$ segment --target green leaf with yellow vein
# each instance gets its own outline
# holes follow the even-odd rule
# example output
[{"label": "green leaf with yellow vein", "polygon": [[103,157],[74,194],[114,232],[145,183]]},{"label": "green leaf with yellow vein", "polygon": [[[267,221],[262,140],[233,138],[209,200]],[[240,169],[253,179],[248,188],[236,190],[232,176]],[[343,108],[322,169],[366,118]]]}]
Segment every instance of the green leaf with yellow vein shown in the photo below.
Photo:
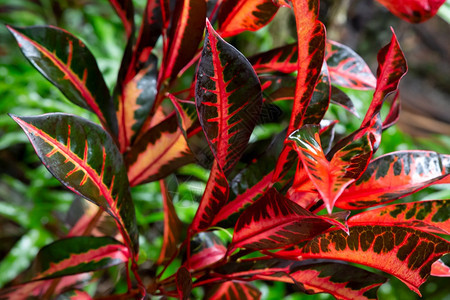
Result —
[{"label": "green leaf with yellow vein", "polygon": [[408,287],[420,295],[419,288],[426,280],[430,274],[432,264],[442,256],[450,251],[450,243],[444,239],[428,233],[410,228],[397,226],[366,225],[368,226],[351,226],[349,236],[340,230],[330,231],[315,237],[306,244],[301,245],[297,248],[278,252],[277,256],[290,258],[305,259],[331,259],[347,261],[375,268],[391,274],[403,281]]},{"label": "green leaf with yellow vein", "polygon": [[84,236],[80,237],[72,237],[59,240],[52,243],[42,248],[37,255],[33,265],[35,274],[32,280],[48,279],[103,269],[121,263],[127,262],[130,257],[130,253],[125,245],[109,237],[97,237]]},{"label": "green leaf with yellow vein", "polygon": [[197,73],[196,94],[196,104],[200,123],[220,167],[225,174],[229,173],[239,160],[248,143],[251,134],[259,118],[262,104],[261,87],[257,76],[247,59],[237,50],[222,39],[214,30],[207,20],[207,31],[203,50]]},{"label": "green leaf with yellow vein", "polygon": [[429,232],[441,234],[450,234],[450,200],[435,200],[433,201],[424,201],[398,204],[386,206],[379,208],[362,212],[352,217],[347,223],[351,225],[397,225],[410,227]]},{"label": "green leaf with yellow vein", "polygon": [[37,70],[53,84],[72,102],[79,106],[89,110],[95,113],[105,128],[107,128],[113,136],[117,135],[118,129],[114,106],[107,86],[99,69],[94,57],[83,42],[68,32],[58,28],[49,26],[40,26],[20,28],[18,27],[6,26],[17,41],[21,50],[24,55]]},{"label": "green leaf with yellow vein", "polygon": [[183,165],[193,162],[194,158],[181,131],[178,127],[176,115],[173,114],[151,128],[138,139],[130,151],[125,154],[125,161],[128,168],[128,176],[131,186],[135,186],[146,182],[155,181],[163,178],[170,174]]},{"label": "green leaf with yellow vein", "polygon": [[27,117],[11,116],[24,130],[42,162],[53,175],[69,189],[101,207],[114,218],[126,244],[136,256],[138,252],[138,234],[136,225],[135,212],[129,189],[128,179],[122,156],[110,135],[99,126],[89,121],[76,116],[58,113]]},{"label": "green leaf with yellow vein", "polygon": [[319,133],[319,125],[305,125],[300,129],[292,133],[288,138],[296,144],[295,148],[299,155],[310,179],[316,187],[324,201],[330,215],[336,201],[347,186],[356,180],[363,172],[371,159],[373,150],[369,135],[365,134],[360,137],[355,139],[335,153],[332,159],[328,161],[322,148]]},{"label": "green leaf with yellow vein", "polygon": [[218,31],[222,37],[229,37],[240,33],[246,30],[255,31],[263,27],[272,20],[279,8],[274,4],[272,0],[248,0],[244,1],[236,0],[224,0],[220,7],[218,15],[219,26]]},{"label": "green leaf with yellow vein", "polygon": [[404,197],[433,184],[437,183],[441,180],[450,176],[450,155],[441,154],[431,151],[425,151],[414,150],[410,151],[400,151],[386,154],[377,158],[370,163],[365,171],[357,181],[346,189],[336,203],[336,206],[345,209],[359,209],[374,206]]}]

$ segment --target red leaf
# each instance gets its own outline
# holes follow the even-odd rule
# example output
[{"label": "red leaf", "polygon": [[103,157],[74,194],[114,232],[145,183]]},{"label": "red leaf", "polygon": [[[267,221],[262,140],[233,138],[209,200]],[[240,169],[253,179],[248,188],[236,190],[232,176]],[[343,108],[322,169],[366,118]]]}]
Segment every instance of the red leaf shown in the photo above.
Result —
[{"label": "red leaf", "polygon": [[442,238],[420,231],[405,227],[389,226],[354,226],[350,227],[350,236],[339,230],[331,231],[315,237],[303,247],[297,249],[278,252],[277,256],[296,257],[303,260],[308,258],[331,259],[337,259],[373,267],[391,274],[403,281],[408,287],[420,295],[419,288],[430,274],[432,264],[442,256],[450,251],[450,243]]},{"label": "red leaf", "polygon": [[219,26],[218,32],[223,37],[228,37],[242,32],[246,30],[255,31],[261,28],[271,21],[278,10],[278,7],[273,4],[272,0],[248,0],[244,1],[236,0],[224,0],[220,8],[218,16]]},{"label": "red leaf", "polygon": [[175,78],[180,70],[191,60],[197,51],[198,46],[202,39],[206,16],[206,2],[203,0],[181,0],[176,2],[175,9],[170,30],[168,36],[168,48],[165,54],[162,68],[164,72],[162,80],[169,78]]},{"label": "red leaf", "polygon": [[297,70],[298,52],[298,45],[299,44],[295,43],[273,49],[269,51],[257,54],[249,58],[250,62],[257,73],[263,73],[267,72],[276,71],[286,73],[291,73]]},{"label": "red leaf", "polygon": [[366,126],[381,109],[383,103],[387,96],[392,93],[398,92],[398,85],[401,79],[407,73],[407,67],[405,58],[393,30],[392,29],[393,34],[391,42],[379,51],[377,58],[379,66],[377,72],[377,84],[371,104],[362,123],[362,126]]},{"label": "red leaf", "polygon": [[236,224],[232,242],[229,248],[231,253],[235,248],[244,248],[257,250],[283,248],[311,238],[330,227],[330,223],[306,210],[278,193],[273,187],[267,191],[265,195],[245,210],[239,218]]},{"label": "red leaf", "polygon": [[217,35],[209,22],[207,22],[207,31],[204,48],[197,72],[196,95],[196,103],[200,123],[219,165],[226,175],[235,166],[242,154],[259,117],[262,105],[261,88],[257,77],[252,67],[243,55]]},{"label": "red leaf", "polygon": [[109,1],[111,5],[114,9],[121,20],[124,26],[127,36],[128,37],[130,37],[134,31],[134,14],[133,1],[131,0],[109,0]]},{"label": "red leaf", "polygon": [[209,288],[206,293],[206,298],[210,300],[233,299],[238,299],[257,300],[261,298],[261,293],[258,289],[251,285],[247,283],[236,281],[227,281],[223,283],[214,285]]},{"label": "red leaf", "polygon": [[445,0],[400,0],[396,1],[386,0],[376,0],[390,10],[393,14],[402,19],[412,23],[418,23],[423,22],[433,17],[437,12],[441,5],[445,4]]},{"label": "red leaf", "polygon": [[430,275],[440,277],[450,277],[450,267],[445,264],[441,259],[439,259],[432,264],[431,271]]},{"label": "red leaf", "polygon": [[200,269],[215,263],[219,261],[225,257],[226,253],[226,248],[221,241],[217,238],[215,234],[211,232],[201,232],[193,238],[191,243],[192,247],[192,253],[189,259],[189,264],[190,270]]},{"label": "red leaf", "polygon": [[317,20],[318,16],[319,1],[313,0],[296,0],[292,2],[296,21],[298,41],[298,55],[297,80],[295,96],[290,123],[288,129],[288,135],[296,129],[300,128],[304,123],[303,119],[310,102],[317,81],[320,75],[325,52],[325,29],[323,24]]},{"label": "red leaf", "polygon": [[380,156],[371,162],[361,177],[352,185],[347,188],[336,203],[336,206],[345,209],[358,209],[370,207],[395,200],[411,194],[432,184],[437,183],[440,179],[445,178],[450,174],[450,155],[444,155],[429,151],[400,151]]},{"label": "red leaf", "polygon": [[176,279],[177,289],[179,297],[179,299],[185,300],[189,299],[189,296],[192,289],[192,279],[190,274],[188,270],[184,267],[180,267],[177,272],[176,275]]},{"label": "red leaf", "polygon": [[360,56],[349,47],[334,41],[328,40],[326,46],[326,57],[325,57],[329,70],[332,83],[344,87],[362,90],[371,89],[375,88],[376,84],[376,79],[368,66]]},{"label": "red leaf", "polygon": [[295,142],[296,149],[311,180],[314,184],[322,197],[330,215],[335,202],[347,186],[356,180],[364,171],[371,158],[373,149],[369,134],[365,134],[360,137],[355,139],[335,153],[331,161],[328,161],[322,149],[319,134],[319,127],[316,125],[306,125],[290,135],[289,139]]},{"label": "red leaf", "polygon": [[352,217],[347,223],[351,225],[374,225],[397,226],[405,226],[433,233],[444,234],[450,234],[450,221],[448,213],[450,205],[450,200],[436,200],[432,201],[425,201],[391,205],[372,210],[362,212]]}]

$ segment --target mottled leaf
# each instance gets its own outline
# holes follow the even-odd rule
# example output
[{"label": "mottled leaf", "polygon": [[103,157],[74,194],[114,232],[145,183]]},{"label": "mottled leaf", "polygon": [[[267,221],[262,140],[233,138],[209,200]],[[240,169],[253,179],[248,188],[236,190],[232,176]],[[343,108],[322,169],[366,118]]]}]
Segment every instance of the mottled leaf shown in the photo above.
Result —
[{"label": "mottled leaf", "polygon": [[418,23],[423,22],[433,17],[437,12],[441,5],[445,3],[445,0],[401,0],[397,1],[381,0],[376,0],[390,10],[393,14],[402,19],[412,23]]},{"label": "mottled leaf", "polygon": [[249,0],[245,1],[233,0],[223,0],[218,15],[219,27],[218,32],[223,37],[228,37],[242,32],[246,30],[255,31],[269,23],[275,15],[279,8],[273,4],[272,0]]},{"label": "mottled leaf", "polygon": [[396,199],[404,197],[437,182],[450,174],[450,155],[445,155],[430,151],[400,151],[380,156],[371,162],[361,177],[344,191],[335,206],[345,209],[359,209],[373,206],[392,201]]},{"label": "mottled leaf", "polygon": [[117,121],[115,115],[114,106],[108,88],[98,67],[95,59],[84,43],[69,33],[59,28],[47,26],[39,26],[22,28],[7,26],[17,41],[21,50],[25,56],[37,70],[41,73],[53,84],[60,89],[63,94],[73,103],[95,113],[101,122],[114,136],[117,135]]},{"label": "mottled leaf", "polygon": [[376,79],[368,66],[362,58],[354,51],[349,47],[334,41],[328,40],[326,46],[326,57],[325,57],[329,70],[332,83],[341,86],[349,88],[363,90],[376,88]]},{"label": "mottled leaf", "polygon": [[310,101],[303,118],[303,124],[319,124],[323,118],[328,108],[330,101],[331,87],[329,75],[328,70],[326,63],[323,63],[321,73],[318,79],[315,87]]},{"label": "mottled leaf", "polygon": [[20,125],[27,135],[42,162],[55,177],[68,188],[83,197],[101,207],[114,218],[127,246],[137,255],[138,249],[138,234],[136,224],[134,206],[130,194],[128,180],[122,156],[109,134],[96,124],[76,116],[58,113],[31,117],[11,116]]},{"label": "mottled leaf", "polygon": [[258,79],[251,66],[244,56],[233,47],[224,41],[214,30],[208,21],[204,48],[197,72],[196,95],[196,104],[200,123],[219,165],[225,174],[228,174],[238,161],[246,147],[251,134],[259,117],[262,105],[261,88]]}]

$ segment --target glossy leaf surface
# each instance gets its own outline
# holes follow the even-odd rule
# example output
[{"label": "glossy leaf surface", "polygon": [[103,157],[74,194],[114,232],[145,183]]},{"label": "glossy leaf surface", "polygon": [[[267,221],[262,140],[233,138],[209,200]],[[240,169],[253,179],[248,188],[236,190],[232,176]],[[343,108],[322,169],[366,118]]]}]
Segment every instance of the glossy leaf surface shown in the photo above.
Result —
[{"label": "glossy leaf surface", "polygon": [[438,10],[445,1],[446,0],[404,0],[398,1],[380,0],[376,0],[390,10],[393,14],[402,19],[412,23],[418,23],[423,22],[431,18],[436,14]]},{"label": "glossy leaf surface", "polygon": [[257,54],[249,58],[249,60],[252,64],[254,68],[257,73],[262,73],[276,71],[286,73],[291,73],[297,70],[298,52],[298,46],[296,42],[295,44],[291,44],[270,50],[269,51]]},{"label": "glossy leaf surface", "polygon": [[37,255],[34,264],[36,274],[33,278],[34,280],[41,279],[47,279],[98,270],[112,266],[121,263],[127,262],[130,257],[129,251],[124,245],[113,239],[108,237],[93,237],[85,236],[83,237],[73,237],[59,240],[42,248]]},{"label": "glossy leaf surface", "polygon": [[176,116],[173,114],[149,130],[136,142],[131,151],[126,154],[125,158],[128,168],[128,175],[131,186],[134,186],[146,182],[158,180],[165,177],[180,167],[194,161],[192,154],[182,133],[177,124]]},{"label": "glossy leaf surface", "polygon": [[68,188],[83,197],[101,207],[115,219],[128,246],[137,254],[138,248],[138,234],[136,224],[134,206],[130,194],[128,180],[122,156],[110,136],[101,127],[82,118],[70,115],[57,113],[31,117],[11,116],[20,125],[27,135],[42,162],[55,177]]},{"label": "glossy leaf surface", "polygon": [[445,155],[430,151],[400,151],[380,156],[371,162],[361,177],[344,191],[335,206],[346,209],[357,209],[370,207],[401,198],[426,187],[450,175],[450,155]]},{"label": "glossy leaf surface", "polygon": [[245,1],[233,0],[224,0],[220,8],[218,16],[219,26],[218,32],[223,37],[228,37],[242,32],[246,30],[255,31],[266,25],[274,16],[278,10],[278,7],[274,5],[271,0],[249,0]]},{"label": "glossy leaf surface", "polygon": [[203,0],[181,0],[176,2],[174,14],[172,18],[173,23],[171,25],[168,35],[168,48],[167,56],[164,57],[163,64],[164,74],[162,79],[175,78],[180,70],[190,61],[197,51],[198,46],[202,39],[206,16],[206,2]]},{"label": "glossy leaf surface", "polygon": [[292,257],[330,259],[334,259],[357,263],[379,269],[395,276],[404,282],[411,289],[420,295],[419,288],[421,284],[425,282],[430,273],[432,264],[442,256],[450,251],[450,243],[442,238],[420,231],[404,227],[374,225],[376,226],[350,226],[350,236],[339,230],[333,231],[317,236],[300,249],[288,250],[276,254]]},{"label": "glossy leaf surface", "polygon": [[251,285],[240,281],[227,281],[220,284],[213,285],[206,293],[206,297],[210,300],[231,299],[240,299],[257,300],[261,298],[261,293],[258,289]]},{"label": "glossy leaf surface", "polygon": [[111,100],[108,88],[98,67],[94,57],[84,44],[78,39],[69,33],[59,28],[47,26],[39,26],[22,28],[7,26],[17,41],[24,55],[38,71],[42,74],[53,84],[60,89],[63,94],[73,103],[95,113],[101,122],[113,135],[117,135],[117,121],[115,115],[113,102]]},{"label": "glossy leaf surface", "polygon": [[328,39],[326,46],[326,57],[325,57],[329,70],[332,83],[341,86],[349,88],[363,90],[376,88],[376,79],[369,67],[359,55],[349,47],[334,41]]},{"label": "glossy leaf surface", "polygon": [[237,248],[243,248],[259,250],[281,248],[286,247],[311,238],[327,229],[331,226],[328,222],[313,214],[278,193],[275,189],[270,188],[263,197],[250,206],[242,213],[237,222],[230,247],[231,251]]},{"label": "glossy leaf surface", "polygon": [[325,30],[324,26],[318,19],[319,1],[313,0],[296,0],[292,1],[296,24],[298,40],[298,56],[297,79],[294,104],[293,105],[291,118],[288,129],[288,134],[301,127],[304,123],[304,116],[310,102],[317,81],[320,75],[325,53]]},{"label": "glossy leaf surface", "polygon": [[424,201],[390,205],[375,209],[362,212],[354,216],[348,221],[350,225],[397,225],[410,227],[429,232],[441,234],[450,234],[450,200],[437,200],[433,201]]},{"label": "glossy leaf surface", "polygon": [[445,264],[440,258],[439,260],[435,261],[432,266],[431,269],[431,274],[429,275],[440,277],[450,277],[450,267]]},{"label": "glossy leaf surface", "polygon": [[250,64],[244,56],[233,47],[224,41],[214,30],[208,21],[204,48],[197,72],[196,95],[196,104],[200,123],[219,165],[226,175],[239,160],[246,146],[260,114],[262,103],[261,89],[258,78]]},{"label": "glossy leaf surface", "polygon": [[329,162],[326,158],[322,148],[319,133],[319,127],[316,125],[306,125],[289,136],[289,139],[295,142],[297,151],[306,169],[311,180],[317,188],[324,201],[330,215],[335,202],[347,186],[356,180],[362,173],[365,169],[372,155],[372,146],[368,135],[364,135],[358,139],[353,141],[338,151]]}]

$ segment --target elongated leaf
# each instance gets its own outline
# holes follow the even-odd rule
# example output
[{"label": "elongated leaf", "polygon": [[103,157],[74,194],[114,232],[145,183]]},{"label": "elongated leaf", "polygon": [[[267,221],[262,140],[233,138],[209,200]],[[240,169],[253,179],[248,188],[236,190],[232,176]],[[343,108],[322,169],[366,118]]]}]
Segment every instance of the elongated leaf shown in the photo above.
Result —
[{"label": "elongated leaf", "polygon": [[7,26],[17,41],[21,50],[25,56],[37,70],[53,84],[72,102],[95,113],[103,125],[115,136],[117,135],[117,121],[115,115],[113,102],[111,100],[108,88],[98,67],[95,59],[84,43],[69,33],[61,29],[55,27],[41,26],[22,28]]},{"label": "elongated leaf", "polygon": [[439,259],[432,264],[431,271],[430,275],[440,277],[450,277],[450,267],[445,264],[441,259]]},{"label": "elongated leaf", "polygon": [[294,100],[296,82],[296,78],[292,76],[263,75],[259,77],[263,91],[263,96],[265,101],[273,102],[277,101],[286,100]]},{"label": "elongated leaf", "polygon": [[436,200],[434,201],[425,201],[391,205],[372,210],[362,212],[352,217],[349,221],[349,225],[376,225],[374,224],[391,226],[398,225],[410,227],[429,232],[443,234],[450,234],[450,200]]},{"label": "elongated leaf", "polygon": [[322,23],[318,19],[319,1],[315,0],[296,0],[292,1],[296,22],[298,41],[298,53],[297,80],[294,104],[293,103],[292,114],[288,129],[288,135],[300,127],[304,124],[304,116],[310,102],[317,81],[320,75],[325,52],[325,29]]},{"label": "elongated leaf", "polygon": [[48,279],[103,269],[120,263],[127,262],[130,257],[130,254],[126,246],[111,238],[107,237],[91,237],[86,236],[82,237],[73,237],[59,240],[41,249],[37,255],[34,265],[36,274],[33,278],[34,280],[41,279]]},{"label": "elongated leaf", "polygon": [[179,299],[185,300],[189,299],[189,296],[192,289],[192,280],[191,276],[189,272],[185,267],[182,267],[178,269],[176,276],[177,292],[178,290]]},{"label": "elongated leaf", "polygon": [[233,0],[224,0],[220,8],[218,16],[219,26],[218,32],[223,37],[228,37],[242,32],[246,30],[255,31],[268,24],[278,11],[278,7],[274,5],[271,0],[249,0],[245,1]]},{"label": "elongated leaf", "polygon": [[135,28],[134,19],[134,12],[133,1],[131,0],[109,0],[110,3],[120,18],[124,26],[127,36],[128,37],[130,37],[134,32],[134,26]]},{"label": "elongated leaf", "polygon": [[326,57],[325,57],[329,70],[332,83],[344,87],[362,90],[373,89],[376,85],[376,79],[368,66],[360,56],[349,47],[334,41],[328,39],[326,46]]},{"label": "elongated leaf", "polygon": [[319,133],[319,127],[316,125],[305,125],[299,130],[290,135],[289,139],[295,142],[297,151],[305,167],[310,179],[314,184],[322,197],[330,214],[335,202],[347,186],[356,180],[364,171],[369,162],[372,155],[372,146],[369,135],[365,135],[353,141],[338,151],[330,161],[328,161],[322,149]]},{"label": "elongated leaf", "polygon": [[212,167],[210,175],[198,209],[194,218],[190,226],[189,232],[193,233],[206,230],[212,223],[217,214],[227,201],[229,193],[229,186],[226,178],[217,161],[215,160]]},{"label": "elongated leaf", "polygon": [[109,134],[97,125],[81,118],[70,115],[57,113],[31,117],[25,117],[11,116],[20,125],[27,135],[42,162],[55,177],[68,188],[83,197],[101,207],[115,219],[127,246],[137,255],[138,249],[138,234],[136,224],[134,207],[129,190],[128,179],[122,157]]},{"label": "elongated leaf", "polygon": [[343,107],[358,118],[359,118],[359,115],[356,110],[351,99],[342,91],[338,88],[337,88],[333,86],[331,88],[331,97],[330,102],[339,105]]},{"label": "elongated leaf", "polygon": [[350,226],[350,236],[339,230],[327,232],[314,238],[303,247],[297,249],[278,252],[277,255],[293,257],[329,259],[334,259],[348,261],[380,269],[395,276],[404,282],[411,289],[420,295],[419,288],[430,274],[432,264],[442,256],[450,251],[450,243],[442,238],[420,231],[409,228],[396,226],[369,226]]},{"label": "elongated leaf", "polygon": [[329,75],[328,70],[326,63],[323,63],[321,73],[318,79],[315,87],[310,102],[303,118],[303,124],[319,124],[323,118],[328,108],[330,101],[331,87]]},{"label": "elongated leaf", "polygon": [[297,70],[298,52],[298,43],[288,45],[273,49],[269,51],[257,54],[249,58],[250,63],[252,64],[254,68],[257,73],[263,73],[267,72],[276,71],[286,73],[291,73]]},{"label": "elongated leaf", "polygon": [[199,44],[202,39],[206,16],[206,2],[203,0],[183,0],[179,1],[176,1],[176,4],[171,26],[168,36],[169,45],[167,54],[164,58],[163,63],[164,74],[162,79],[175,78],[180,70],[190,61],[195,54]]},{"label": "elongated leaf", "polygon": [[183,223],[179,219],[172,202],[172,199],[169,194],[164,180],[160,180],[161,193],[163,198],[164,224],[163,244],[160,255],[157,261],[158,264],[162,264],[168,262],[171,258],[177,251],[177,247],[180,242],[181,244],[181,239],[183,232]]},{"label": "elongated leaf", "polygon": [[235,281],[226,281],[226,282],[219,284],[214,285],[206,291],[206,298],[210,300],[229,299],[240,299],[257,300],[261,298],[261,293],[258,289],[251,285],[243,282]]},{"label": "elongated leaf", "polygon": [[130,152],[125,156],[125,160],[128,167],[128,176],[131,186],[161,179],[165,177],[180,167],[194,161],[192,154],[180,129],[178,128],[175,113],[146,132],[136,143]]},{"label": "elongated leaf", "polygon": [[210,232],[201,232],[193,238],[191,242],[191,249],[192,253],[189,259],[189,264],[190,270],[200,269],[210,265],[217,262],[225,257],[227,248],[225,246],[221,241],[214,233]]},{"label": "elongated leaf", "polygon": [[226,175],[235,166],[242,154],[259,117],[262,105],[261,88],[257,77],[253,69],[244,56],[233,47],[224,41],[214,30],[208,21],[204,48],[197,72],[196,95],[196,104],[200,123],[219,165]]},{"label": "elongated leaf", "polygon": [[388,114],[383,122],[383,130],[385,130],[394,125],[398,121],[400,113],[400,100],[399,93],[395,93],[394,97],[390,106],[390,110],[389,110]]},{"label": "elongated leaf", "polygon": [[393,35],[392,36],[391,42],[379,51],[377,58],[379,65],[377,71],[377,83],[372,102],[368,110],[362,123],[362,126],[366,126],[380,110],[384,101],[389,94],[398,92],[398,85],[401,79],[407,73],[407,67],[405,58],[393,30],[392,31]]},{"label": "elongated leaf", "polygon": [[368,165],[367,169],[359,179],[345,190],[335,205],[345,209],[357,209],[370,207],[398,199],[424,188],[450,175],[450,155],[445,155],[430,151],[399,151],[381,156],[374,160]]},{"label": "elongated leaf", "polygon": [[418,23],[423,22],[431,18],[435,15],[442,4],[445,3],[445,0],[402,0],[398,1],[380,0],[376,0],[390,10],[393,14],[402,19],[412,23]]},{"label": "elongated leaf", "polygon": [[266,192],[264,196],[244,211],[237,221],[231,245],[229,247],[231,251],[237,248],[245,248],[257,250],[283,248],[311,238],[327,229],[331,226],[328,222],[313,214],[281,195],[273,187]]}]

